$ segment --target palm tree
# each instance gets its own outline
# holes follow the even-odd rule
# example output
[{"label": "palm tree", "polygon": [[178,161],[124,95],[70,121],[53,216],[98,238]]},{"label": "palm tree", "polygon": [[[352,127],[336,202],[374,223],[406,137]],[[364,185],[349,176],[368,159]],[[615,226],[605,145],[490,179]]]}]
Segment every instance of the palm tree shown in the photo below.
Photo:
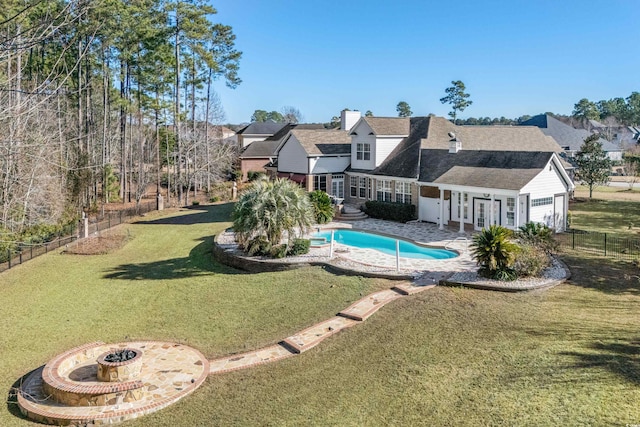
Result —
[{"label": "palm tree", "polygon": [[480,265],[480,273],[488,277],[493,278],[504,277],[511,269],[515,261],[518,249],[518,245],[511,241],[512,231],[502,226],[492,225],[488,228],[483,228],[481,232],[473,237],[473,242],[471,246],[473,249],[472,253],[478,265]]},{"label": "palm tree", "polygon": [[233,225],[237,240],[241,245],[245,246],[254,239],[265,239],[271,246],[279,245],[286,233],[288,246],[296,238],[307,232],[313,222],[313,207],[305,192],[292,181],[285,179],[268,180],[266,177],[253,182],[250,186],[241,196],[235,207],[233,215]]}]

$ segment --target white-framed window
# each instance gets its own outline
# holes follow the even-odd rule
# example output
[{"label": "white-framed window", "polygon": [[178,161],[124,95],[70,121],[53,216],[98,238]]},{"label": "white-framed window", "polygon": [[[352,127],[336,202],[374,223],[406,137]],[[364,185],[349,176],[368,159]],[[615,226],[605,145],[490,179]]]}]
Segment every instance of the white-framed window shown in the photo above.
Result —
[{"label": "white-framed window", "polygon": [[350,176],[350,196],[353,197],[357,197],[357,191],[358,177],[352,176]]},{"label": "white-framed window", "polygon": [[370,160],[371,156],[371,145],[368,143],[357,143],[356,146],[356,156],[357,160]]},{"label": "white-framed window", "polygon": [[[464,216],[463,218],[466,219],[468,218],[468,193],[465,193],[464,196],[463,210]],[[460,208],[461,192],[458,192],[457,199],[457,206],[458,218],[460,219],[461,215]]]},{"label": "white-framed window", "polygon": [[506,201],[507,210],[506,211],[506,225],[509,226],[514,226],[515,224],[515,199],[516,198],[508,197]]},{"label": "white-framed window", "polygon": [[361,177],[359,179],[359,195],[358,193],[359,198],[366,198],[366,194],[367,178]]},{"label": "white-framed window", "polygon": [[548,205],[552,205],[553,203],[553,197],[543,197],[545,198],[532,199],[531,201],[531,205],[532,207]]},{"label": "white-framed window", "polygon": [[391,180],[377,180],[377,200],[379,201],[392,202],[391,185]]},{"label": "white-framed window", "polygon": [[411,187],[412,189],[411,183],[407,182],[396,182],[395,186],[395,190],[396,202],[399,203],[411,204],[412,201],[411,196]]},{"label": "white-framed window", "polygon": [[313,188],[315,190],[320,190],[326,192],[327,190],[327,176],[325,175],[314,175],[313,180],[314,183]]},{"label": "white-framed window", "polygon": [[374,180],[371,178],[369,178],[368,181],[368,198],[369,200],[373,200],[373,194]]}]

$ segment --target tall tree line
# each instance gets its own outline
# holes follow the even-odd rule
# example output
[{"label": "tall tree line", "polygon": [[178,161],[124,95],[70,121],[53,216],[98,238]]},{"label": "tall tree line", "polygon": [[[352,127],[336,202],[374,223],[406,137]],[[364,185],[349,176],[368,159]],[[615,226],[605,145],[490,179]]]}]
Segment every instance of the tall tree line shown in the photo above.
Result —
[{"label": "tall tree line", "polygon": [[0,234],[14,234],[38,224],[54,224],[72,220],[82,207],[87,207],[99,201],[139,201],[149,184],[166,181],[180,204],[188,203],[188,189],[209,185],[233,167],[234,146],[222,141],[220,129],[225,114],[213,89],[213,81],[221,79],[231,88],[239,84],[238,70],[241,53],[235,49],[235,36],[230,27],[213,21],[216,10],[202,0],[0,0]]}]

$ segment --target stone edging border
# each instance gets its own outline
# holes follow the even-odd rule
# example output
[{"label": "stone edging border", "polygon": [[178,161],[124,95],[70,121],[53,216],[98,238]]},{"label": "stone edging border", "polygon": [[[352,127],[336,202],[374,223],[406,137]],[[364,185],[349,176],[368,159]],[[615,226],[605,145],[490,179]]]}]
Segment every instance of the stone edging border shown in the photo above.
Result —
[{"label": "stone edging border", "polygon": [[404,274],[395,274],[377,273],[362,271],[352,270],[330,262],[322,262],[318,261],[310,262],[271,262],[267,260],[262,260],[235,254],[233,251],[223,248],[218,241],[220,234],[214,235],[214,244],[212,252],[215,259],[220,262],[231,267],[250,272],[256,273],[286,271],[311,266],[321,266],[335,273],[372,278],[380,278],[392,280],[412,280],[416,278],[412,275]]}]

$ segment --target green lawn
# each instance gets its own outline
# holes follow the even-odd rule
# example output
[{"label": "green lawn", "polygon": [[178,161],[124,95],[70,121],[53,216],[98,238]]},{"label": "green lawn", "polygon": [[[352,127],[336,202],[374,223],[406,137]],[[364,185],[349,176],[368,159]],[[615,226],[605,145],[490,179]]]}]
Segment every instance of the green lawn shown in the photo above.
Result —
[{"label": "green lawn", "polygon": [[640,237],[640,211],[639,207],[640,197],[640,191],[611,187],[597,187],[592,199],[588,199],[588,190],[579,186],[576,192],[576,200],[571,202],[569,208],[572,214],[572,227],[578,229],[608,233],[621,237],[634,238]]},{"label": "green lawn", "polygon": [[[345,330],[300,356],[246,370],[210,377],[194,394],[161,411],[126,424],[131,426],[256,425],[622,425],[640,422],[640,284],[637,269],[629,264],[565,255],[574,275],[571,282],[546,291],[511,294],[453,288],[437,288],[391,303],[361,325]],[[148,224],[127,225],[135,239],[114,254],[86,257],[49,254],[0,275],[0,317],[4,331],[0,337],[0,380],[6,391],[23,374],[73,346],[96,340],[157,339],[183,342],[199,349],[209,358],[264,346],[331,315],[374,290],[391,286],[392,282],[332,275],[316,267],[291,272],[249,275],[215,264],[210,259],[211,235],[228,226],[229,204],[177,213],[169,218],[147,217]],[[10,404],[0,415],[1,426],[25,425]]]}]

